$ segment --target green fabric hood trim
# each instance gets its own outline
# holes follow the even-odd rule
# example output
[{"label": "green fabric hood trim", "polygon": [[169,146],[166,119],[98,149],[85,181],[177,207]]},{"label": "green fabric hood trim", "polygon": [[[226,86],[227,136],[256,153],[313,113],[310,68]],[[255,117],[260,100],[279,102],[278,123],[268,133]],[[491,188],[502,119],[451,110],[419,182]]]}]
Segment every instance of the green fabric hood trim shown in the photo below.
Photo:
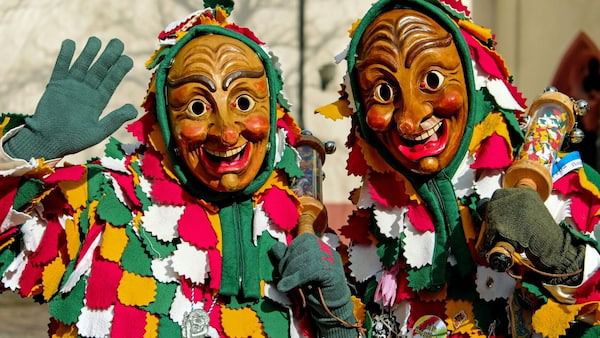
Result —
[{"label": "green fabric hood trim", "polygon": [[[207,25],[200,25],[191,28],[187,33],[173,45],[161,51],[155,62],[159,66],[156,72],[156,114],[166,146],[174,166],[174,173],[186,190],[203,199],[214,202],[237,199],[243,197],[248,198],[266,182],[274,169],[275,149],[277,130],[277,104],[282,85],[281,75],[275,67],[269,55],[254,41],[240,33],[219,26]],[[230,193],[217,193],[204,187],[204,185],[194,178],[185,165],[175,153],[176,145],[170,129],[167,111],[166,88],[166,80],[172,60],[183,46],[196,37],[208,34],[222,35],[236,39],[246,44],[258,55],[264,65],[269,87],[270,120],[271,122],[269,140],[270,147],[265,157],[261,170],[252,182],[243,190]]]}]

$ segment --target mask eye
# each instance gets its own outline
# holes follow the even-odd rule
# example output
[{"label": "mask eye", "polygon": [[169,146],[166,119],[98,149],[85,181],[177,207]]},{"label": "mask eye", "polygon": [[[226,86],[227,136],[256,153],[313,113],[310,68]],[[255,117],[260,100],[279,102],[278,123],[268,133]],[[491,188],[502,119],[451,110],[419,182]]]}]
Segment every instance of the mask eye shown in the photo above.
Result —
[{"label": "mask eye", "polygon": [[435,70],[431,70],[426,74],[424,79],[420,86],[423,89],[431,91],[436,91],[440,89],[443,83],[445,78],[444,77],[439,71]]},{"label": "mask eye", "polygon": [[393,91],[391,87],[388,83],[382,83],[378,85],[375,88],[373,95],[374,98],[377,102],[385,104],[391,102],[393,98]]},{"label": "mask eye", "polygon": [[254,106],[255,102],[254,101],[249,95],[243,94],[236,98],[235,105],[237,109],[243,112],[247,112],[251,110]]},{"label": "mask eye", "polygon": [[194,100],[189,103],[187,108],[188,114],[194,117],[199,117],[204,115],[210,108],[204,101],[200,100]]}]

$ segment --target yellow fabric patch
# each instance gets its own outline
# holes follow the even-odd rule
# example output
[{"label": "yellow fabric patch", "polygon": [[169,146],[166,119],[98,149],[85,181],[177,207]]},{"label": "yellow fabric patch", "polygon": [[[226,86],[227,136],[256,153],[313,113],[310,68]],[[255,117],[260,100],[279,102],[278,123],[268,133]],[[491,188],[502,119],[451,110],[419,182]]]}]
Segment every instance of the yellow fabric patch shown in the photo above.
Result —
[{"label": "yellow fabric patch", "polygon": [[222,230],[219,215],[218,213],[214,213],[207,211],[207,213],[209,220],[216,235],[218,243],[217,242],[216,249],[220,252],[218,253],[222,254]]},{"label": "yellow fabric patch", "polygon": [[493,38],[492,30],[486,27],[481,26],[469,20],[459,20],[458,25],[473,34],[478,39],[482,41],[487,41]]},{"label": "yellow fabric patch", "polygon": [[87,177],[87,168],[86,171],[80,180],[76,181],[67,181],[59,182],[58,185],[69,204],[75,209],[77,209],[85,206],[87,199],[88,194]]},{"label": "yellow fabric patch", "polygon": [[351,115],[352,111],[348,105],[348,102],[345,100],[340,99],[340,100],[334,102],[330,104],[320,107],[315,110],[315,113],[322,115],[325,117],[335,121]]},{"label": "yellow fabric patch", "polygon": [[0,244],[0,252],[5,248],[15,242],[15,238],[12,238],[10,239],[4,243]]},{"label": "yellow fabric patch", "polygon": [[65,325],[58,321],[53,322],[57,325],[57,326],[56,330],[54,334],[52,334],[51,338],[77,338],[78,336],[78,331],[76,326],[74,325]]},{"label": "yellow fabric patch", "polygon": [[358,323],[364,323],[365,319],[366,307],[361,301],[360,299],[352,295],[351,299],[353,304],[353,312],[354,316]]},{"label": "yellow fabric patch", "polygon": [[358,19],[354,21],[351,26],[348,30],[349,37],[352,38],[356,30],[360,24],[361,23],[361,19]]},{"label": "yellow fabric patch", "polygon": [[102,238],[102,242],[100,246],[100,255],[104,258],[110,261],[116,262],[120,262],[120,260],[128,242],[128,239],[125,228],[115,227],[107,223]]},{"label": "yellow fabric patch", "polygon": [[577,304],[571,305],[561,304],[549,299],[547,303],[543,305],[540,309],[535,312],[532,318],[532,325],[534,330],[546,337],[554,338],[553,337],[559,338],[558,337],[565,334],[567,329],[570,327],[570,322],[572,322],[578,314],[580,309],[585,305],[583,304]]},{"label": "yellow fabric patch", "polygon": [[376,171],[380,173],[395,172],[387,163],[383,157],[382,158],[377,150],[368,145],[366,141],[359,136],[357,136],[357,141],[361,149],[363,156],[369,167]]},{"label": "yellow fabric patch", "polygon": [[143,214],[141,211],[137,211],[135,215],[132,224],[133,222],[133,226],[135,229],[139,229],[141,224],[141,219],[142,221]]},{"label": "yellow fabric patch", "polygon": [[491,136],[494,132],[506,140],[507,144],[512,148],[512,146],[509,135],[508,129],[504,120],[504,119],[500,113],[495,112],[488,115],[485,120],[478,124],[474,129],[473,134],[469,148],[470,153],[474,153],[479,147],[483,140]]},{"label": "yellow fabric patch", "polygon": [[295,193],[290,188],[285,175],[282,175],[280,170],[274,170],[271,174],[267,181],[253,194],[253,199],[256,204],[261,194],[270,188],[275,186],[286,192],[289,196],[293,199],[297,206],[301,205],[300,204]]},{"label": "yellow fabric patch", "polygon": [[463,226],[463,230],[465,235],[465,238],[467,241],[476,239],[478,235],[476,231],[475,230],[471,215],[469,208],[464,206],[459,206],[460,214]]},{"label": "yellow fabric patch", "polygon": [[4,131],[5,127],[7,126],[10,121],[10,117],[6,115],[0,124],[0,136],[3,136],[5,132]]},{"label": "yellow fabric patch", "polygon": [[145,306],[150,304],[155,299],[156,293],[156,281],[151,277],[144,277],[124,270],[123,276],[119,284],[118,291],[118,297],[122,304],[132,306]]},{"label": "yellow fabric patch", "polygon": [[594,194],[597,198],[600,198],[600,191],[596,185],[588,179],[587,175],[585,174],[585,170],[581,167],[578,172],[580,180],[580,183],[583,188],[589,191]]},{"label": "yellow fabric patch", "polygon": [[445,313],[447,317],[446,320],[448,330],[453,333],[460,333],[467,334],[471,337],[486,337],[475,325],[472,303],[467,301],[455,300],[448,300],[446,304],[446,309]]},{"label": "yellow fabric patch", "polygon": [[[140,179],[138,174],[134,169],[132,165],[131,164],[127,167],[132,176],[132,180],[134,184],[134,186],[138,186],[140,183]],[[136,163],[139,165],[138,161],[138,157],[136,155],[132,155],[131,158],[130,163]]]},{"label": "yellow fabric patch", "polygon": [[397,172],[394,172],[395,177],[397,181],[403,182],[403,183],[405,190],[405,194],[409,196],[410,200],[416,201],[417,203],[422,204],[422,201],[420,197],[414,188],[411,182],[404,176]]},{"label": "yellow fabric patch", "polygon": [[158,317],[150,313],[146,313],[146,320],[145,333],[143,338],[157,338],[158,334],[158,329],[159,321]]},{"label": "yellow fabric patch", "polygon": [[66,268],[62,260],[60,253],[52,262],[45,266],[42,276],[43,294],[44,300],[48,301],[58,290],[61,280],[66,269]]},{"label": "yellow fabric patch", "polygon": [[97,200],[95,200],[90,202],[89,207],[88,216],[88,220],[90,228],[95,224],[96,224],[96,212],[99,201]]},{"label": "yellow fabric patch", "polygon": [[45,198],[53,192],[55,188],[51,188],[47,190],[46,190],[39,195],[39,196],[35,198],[31,201],[30,205],[35,205],[42,202]]},{"label": "yellow fabric patch", "polygon": [[[74,260],[80,248],[81,242],[79,230],[76,220],[68,218],[65,222],[65,229],[67,245],[67,252],[70,260]],[[80,216],[80,210],[76,215],[78,220]]]},{"label": "yellow fabric patch", "polygon": [[[264,337],[262,325],[256,313],[251,308],[231,309],[222,306],[221,320],[225,335],[232,338]],[[239,324],[243,322],[243,325]]]}]

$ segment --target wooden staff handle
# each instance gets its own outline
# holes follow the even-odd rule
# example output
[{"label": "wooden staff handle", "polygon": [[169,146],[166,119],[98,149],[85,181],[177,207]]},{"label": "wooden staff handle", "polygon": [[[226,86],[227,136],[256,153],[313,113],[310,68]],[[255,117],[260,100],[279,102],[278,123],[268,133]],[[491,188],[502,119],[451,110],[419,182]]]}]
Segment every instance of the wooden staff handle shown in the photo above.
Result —
[{"label": "wooden staff handle", "polygon": [[302,212],[300,216],[298,227],[298,235],[305,233],[320,234],[327,228],[327,211],[324,205],[317,199],[307,195],[299,197],[302,207]]}]

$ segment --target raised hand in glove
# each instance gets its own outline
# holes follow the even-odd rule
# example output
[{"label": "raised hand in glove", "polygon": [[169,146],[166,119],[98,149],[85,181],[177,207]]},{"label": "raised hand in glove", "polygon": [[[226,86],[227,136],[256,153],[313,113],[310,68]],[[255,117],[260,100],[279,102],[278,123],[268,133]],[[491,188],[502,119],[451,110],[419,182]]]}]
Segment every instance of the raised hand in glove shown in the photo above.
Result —
[{"label": "raised hand in glove", "polygon": [[98,143],[118,129],[126,121],[135,118],[137,113],[133,105],[127,104],[103,117],[99,118],[118,85],[133,66],[132,59],[123,54],[124,44],[118,39],[111,40],[96,62],[92,64],[101,47],[99,38],[91,37],[75,62],[70,66],[75,50],[75,43],[70,40],[64,40],[49,82],[34,114],[25,120],[25,126],[4,144],[4,149],[10,156],[28,160],[33,157],[51,159],[78,152]]},{"label": "raised hand in glove", "polygon": [[[343,325],[341,321],[351,324],[356,322],[354,317],[350,291],[345,278],[343,267],[339,254],[333,250],[313,234],[305,233],[294,239],[289,248],[281,243],[276,243],[271,250],[271,254],[279,261],[278,268],[281,278],[277,285],[278,289],[283,292],[288,292],[296,288],[303,288],[311,317],[319,328],[319,337],[358,337],[358,329]],[[322,305],[322,300],[330,312]]]},{"label": "raised hand in glove", "polygon": [[581,274],[576,272],[582,269],[584,261],[585,244],[571,235],[568,231],[557,224],[536,192],[527,188],[498,189],[487,204],[487,227],[485,231],[481,248],[487,253],[500,241],[506,242],[513,246],[517,252],[525,252],[528,258],[538,270],[557,275],[569,275],[561,277],[545,277],[544,282],[551,284],[569,284],[574,285],[580,282]]}]

